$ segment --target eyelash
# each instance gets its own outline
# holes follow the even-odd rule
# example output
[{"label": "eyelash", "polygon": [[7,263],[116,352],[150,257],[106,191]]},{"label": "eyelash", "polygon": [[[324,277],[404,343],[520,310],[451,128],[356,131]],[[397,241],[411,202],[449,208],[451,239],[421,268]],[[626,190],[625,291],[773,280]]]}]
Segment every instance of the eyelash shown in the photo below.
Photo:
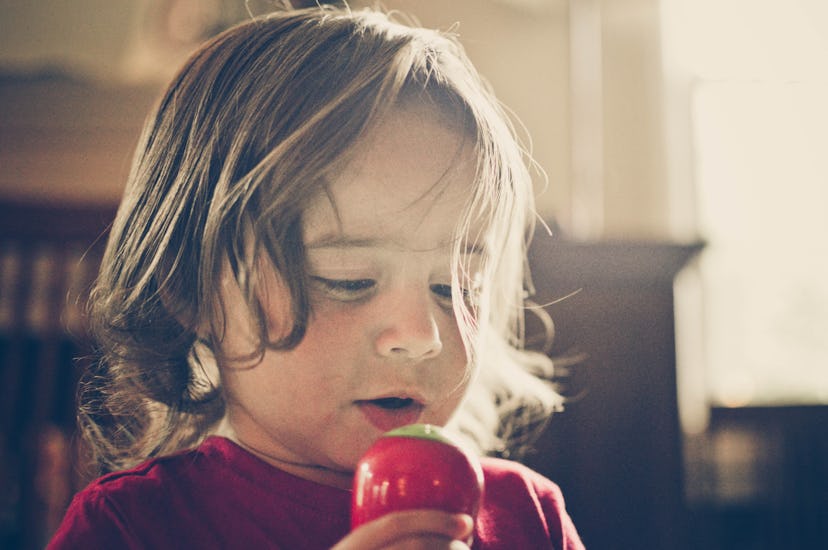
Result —
[{"label": "eyelash", "polygon": [[[337,299],[345,301],[356,301],[368,296],[377,284],[373,279],[359,279],[349,280],[329,279],[321,277],[312,277],[312,280],[321,285],[325,291]],[[452,298],[451,286],[446,284],[434,284],[429,287],[441,302],[446,302],[450,305]],[[462,292],[465,299],[471,294],[463,288]]]}]

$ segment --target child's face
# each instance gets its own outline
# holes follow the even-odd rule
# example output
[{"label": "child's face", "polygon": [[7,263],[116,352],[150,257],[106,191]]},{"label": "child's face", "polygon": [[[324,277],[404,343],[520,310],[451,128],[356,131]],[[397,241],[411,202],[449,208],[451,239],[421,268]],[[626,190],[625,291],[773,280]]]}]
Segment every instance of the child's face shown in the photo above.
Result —
[{"label": "child's face", "polygon": [[[228,418],[238,441],[267,460],[301,476],[348,488],[356,460],[383,431],[416,421],[444,425],[459,406],[472,373],[451,305],[451,249],[453,232],[473,183],[475,158],[468,137],[441,124],[438,116],[420,107],[398,108],[357,144],[353,160],[330,180],[331,197],[319,196],[305,214],[304,233],[311,287],[312,312],[304,339],[292,351],[267,351],[262,362],[254,366],[222,365],[222,375],[228,403]],[[239,290],[228,276],[224,286],[228,331],[222,344],[228,354],[250,352],[252,338]],[[274,270],[268,269],[263,306],[268,310],[268,324],[275,337],[289,328],[287,295]]]}]

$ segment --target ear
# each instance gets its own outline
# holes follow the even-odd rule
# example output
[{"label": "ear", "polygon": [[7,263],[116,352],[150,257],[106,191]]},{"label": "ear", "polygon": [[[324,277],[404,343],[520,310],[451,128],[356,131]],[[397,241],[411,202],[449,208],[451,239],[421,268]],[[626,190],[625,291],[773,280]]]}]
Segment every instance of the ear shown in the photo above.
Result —
[{"label": "ear", "polygon": [[[227,261],[224,265],[218,283],[211,314],[196,327],[198,337],[212,344],[221,366],[248,367],[256,365],[269,343],[281,341],[292,332],[293,323],[290,290],[285,280],[268,259],[260,255],[254,264],[254,269],[247,279],[252,288],[243,290]],[[248,295],[254,296],[251,304]]]},{"label": "ear", "polygon": [[256,263],[257,268],[255,277],[256,285],[254,292],[258,299],[270,342],[281,341],[289,335],[293,328],[293,316],[291,292],[288,283],[282,275],[264,255],[260,255]]},{"label": "ear", "polygon": [[215,353],[223,359],[221,363],[225,363],[224,359],[234,360],[243,358],[248,359],[253,355],[257,355],[260,348],[261,330],[256,312],[252,310],[245,295],[228,262],[225,261],[217,281],[215,293],[212,301],[210,313],[195,326],[198,337],[211,343]]},{"label": "ear", "polygon": [[217,359],[210,343],[201,339],[197,339],[190,351],[188,358],[193,375],[197,380],[205,382],[208,387],[217,388],[220,386],[220,371]]}]

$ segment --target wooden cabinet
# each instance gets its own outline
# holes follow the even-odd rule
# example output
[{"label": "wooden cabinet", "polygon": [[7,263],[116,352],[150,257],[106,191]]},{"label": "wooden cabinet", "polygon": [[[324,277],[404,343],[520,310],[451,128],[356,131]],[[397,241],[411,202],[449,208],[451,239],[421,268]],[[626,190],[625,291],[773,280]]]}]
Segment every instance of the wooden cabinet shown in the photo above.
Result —
[{"label": "wooden cabinet", "polygon": [[[555,415],[525,462],[561,485],[569,510],[588,548],[605,549],[680,549],[684,543],[686,523],[683,489],[681,438],[677,405],[673,286],[674,276],[701,246],[652,243],[601,242],[581,243],[538,236],[533,243],[530,258],[539,303],[553,302],[547,309],[555,322],[556,334],[553,355],[584,355],[563,379],[565,392],[572,397],[564,412]],[[555,301],[576,291],[574,295],[560,301]]]}]

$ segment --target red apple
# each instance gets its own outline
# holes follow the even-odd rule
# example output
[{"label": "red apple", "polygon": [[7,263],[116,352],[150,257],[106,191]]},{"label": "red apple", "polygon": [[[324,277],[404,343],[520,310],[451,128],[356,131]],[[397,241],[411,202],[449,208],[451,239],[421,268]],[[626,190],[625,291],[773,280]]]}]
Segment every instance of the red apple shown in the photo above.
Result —
[{"label": "red apple", "polygon": [[353,528],[393,511],[416,509],[438,509],[453,513],[465,513],[475,517],[480,505],[483,489],[483,473],[477,456],[467,450],[439,427],[426,424],[413,424],[387,432],[376,441],[357,464],[353,488],[351,524]]}]

